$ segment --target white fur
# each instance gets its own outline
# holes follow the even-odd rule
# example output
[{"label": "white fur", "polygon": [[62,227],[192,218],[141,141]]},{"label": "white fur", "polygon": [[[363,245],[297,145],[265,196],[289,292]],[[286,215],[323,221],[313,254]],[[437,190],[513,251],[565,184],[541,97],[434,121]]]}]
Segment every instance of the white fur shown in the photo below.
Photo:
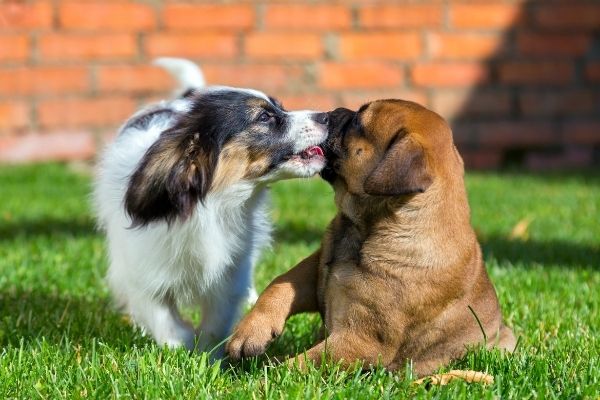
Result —
[{"label": "white fur", "polygon": [[[94,198],[98,221],[107,234],[110,264],[107,276],[108,283],[117,301],[139,326],[151,334],[159,344],[209,350],[226,338],[236,320],[241,304],[250,296],[255,295],[252,282],[253,266],[261,249],[269,242],[271,230],[267,210],[267,189],[265,183],[286,177],[312,175],[318,172],[322,165],[291,160],[267,176],[255,182],[241,181],[218,192],[210,192],[203,203],[198,204],[192,216],[184,222],[176,220],[169,227],[166,222],[155,222],[143,227],[130,229],[131,220],[124,210],[124,198],[131,175],[147,150],[174,121],[167,115],[156,115],[147,130],[124,127],[114,143],[106,149],[99,164],[94,193]],[[295,135],[298,150],[322,142],[326,133],[316,133],[308,112],[295,112],[290,135]],[[188,63],[179,69],[174,67],[175,60],[169,59],[170,71],[184,71],[178,77],[183,86],[197,88],[204,84],[201,73],[190,72]],[[196,330],[181,318],[177,308],[183,305],[200,305],[202,309],[202,322]],[[166,108],[183,113],[188,109],[187,99],[180,99],[161,103],[135,114],[140,115],[157,108]],[[200,90],[220,90],[216,87]],[[217,357],[221,350],[216,350]]]},{"label": "white fur", "polygon": [[176,78],[179,84],[182,89],[193,88],[198,88],[206,86],[205,78],[200,68],[192,62],[184,59],[167,57],[162,57],[154,60],[153,64],[167,70],[172,76]]}]

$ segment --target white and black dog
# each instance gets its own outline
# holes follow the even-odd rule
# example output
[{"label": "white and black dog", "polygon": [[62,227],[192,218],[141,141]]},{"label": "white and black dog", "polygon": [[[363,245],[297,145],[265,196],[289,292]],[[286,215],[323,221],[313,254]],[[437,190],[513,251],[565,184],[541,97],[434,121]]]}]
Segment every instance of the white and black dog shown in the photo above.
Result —
[{"label": "white and black dog", "polygon": [[[270,225],[267,210],[267,184],[281,179],[312,176],[323,168],[325,161],[320,145],[327,137],[327,113],[307,111],[286,111],[278,102],[257,90],[217,86],[205,87],[201,71],[190,61],[178,59],[161,59],[159,64],[171,72],[187,90],[181,97],[140,110],[124,124],[114,142],[103,154],[95,183],[94,197],[98,221],[107,234],[110,263],[107,280],[118,302],[137,324],[150,333],[159,344],[209,350],[226,338],[237,318],[240,307],[253,291],[253,266],[262,247],[269,243]],[[202,322],[196,329],[182,319],[177,308],[183,305],[201,305]]]}]

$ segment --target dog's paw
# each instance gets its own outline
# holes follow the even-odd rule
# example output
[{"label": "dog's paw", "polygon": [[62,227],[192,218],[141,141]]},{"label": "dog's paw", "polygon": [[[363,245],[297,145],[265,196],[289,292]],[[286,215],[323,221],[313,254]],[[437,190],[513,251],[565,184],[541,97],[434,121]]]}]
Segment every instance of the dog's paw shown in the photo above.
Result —
[{"label": "dog's paw", "polygon": [[253,357],[264,353],[268,345],[277,337],[282,333],[284,323],[277,323],[267,315],[257,312],[252,312],[239,323],[227,345],[227,353],[231,359],[236,360],[247,357]]}]

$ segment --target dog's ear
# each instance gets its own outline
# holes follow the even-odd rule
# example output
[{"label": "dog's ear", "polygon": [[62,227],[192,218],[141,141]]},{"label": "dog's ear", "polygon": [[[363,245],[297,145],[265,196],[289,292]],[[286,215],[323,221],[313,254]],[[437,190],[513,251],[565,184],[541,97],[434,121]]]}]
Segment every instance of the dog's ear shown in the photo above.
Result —
[{"label": "dog's ear", "polygon": [[172,129],[163,132],[159,138],[147,151],[130,178],[128,187],[125,197],[125,209],[132,220],[132,227],[144,226],[154,221],[165,220],[169,223],[178,218],[185,220],[191,215],[198,202],[203,200],[210,188],[217,162],[216,152],[203,146],[198,133],[191,134],[184,129]]},{"label": "dog's ear", "polygon": [[364,192],[371,195],[390,196],[397,196],[424,192],[430,185],[432,181],[432,177],[427,170],[423,148],[405,135],[397,135],[391,142],[382,159],[372,172],[368,176],[363,184]]}]

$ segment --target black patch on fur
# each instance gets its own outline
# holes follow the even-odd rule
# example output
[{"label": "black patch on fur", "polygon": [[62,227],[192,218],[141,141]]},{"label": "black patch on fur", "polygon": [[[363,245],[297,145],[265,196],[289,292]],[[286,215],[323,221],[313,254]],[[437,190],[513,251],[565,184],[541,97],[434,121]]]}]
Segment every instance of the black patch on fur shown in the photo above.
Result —
[{"label": "black patch on fur", "polygon": [[190,88],[183,92],[180,96],[180,98],[184,98],[184,99],[192,97],[195,93],[195,89],[194,88]]},{"label": "black patch on fur", "polygon": [[146,113],[130,119],[123,128],[121,132],[125,132],[128,129],[132,128],[142,130],[146,130],[150,127],[153,120],[158,117],[167,118],[171,118],[175,113],[172,109],[168,108],[156,108],[158,109],[151,110]]},{"label": "black patch on fur", "polygon": [[[258,98],[248,93],[231,90],[220,90],[212,92],[192,95],[192,103],[188,112],[179,115],[174,125],[162,133],[156,142],[149,148],[130,178],[128,189],[125,196],[125,209],[132,219],[132,227],[144,226],[154,221],[165,220],[169,223],[180,217],[183,221],[191,216],[198,203],[204,200],[210,189],[221,150],[226,143],[238,134],[251,131],[256,123],[250,110],[250,103]],[[268,135],[253,134],[247,146],[269,152],[277,160],[281,160],[283,152],[290,151],[280,142],[289,125],[287,115],[280,109],[265,102],[267,110],[276,116],[275,120],[268,128]]]},{"label": "black patch on fur", "polygon": [[268,97],[269,101],[277,108],[283,111],[285,111],[285,109],[282,103],[277,99],[273,97]]},{"label": "black patch on fur", "polygon": [[343,150],[342,142],[346,132],[350,128],[353,121],[357,121],[357,113],[345,108],[339,108],[329,113],[329,132],[328,137],[323,146],[323,148],[327,162],[326,165],[320,174],[323,179],[331,183],[334,181],[337,176],[335,169],[335,165],[338,159],[342,156]]}]

